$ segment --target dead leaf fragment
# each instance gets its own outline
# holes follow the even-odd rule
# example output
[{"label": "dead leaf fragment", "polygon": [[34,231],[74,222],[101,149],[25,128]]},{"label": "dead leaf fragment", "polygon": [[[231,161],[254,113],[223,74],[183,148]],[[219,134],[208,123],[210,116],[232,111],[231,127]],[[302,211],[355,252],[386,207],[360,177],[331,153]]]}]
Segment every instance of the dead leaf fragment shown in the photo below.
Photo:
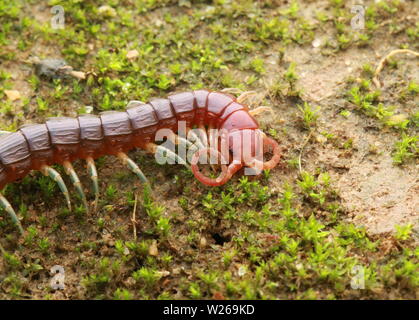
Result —
[{"label": "dead leaf fragment", "polygon": [[86,78],[86,74],[84,72],[78,71],[71,71],[70,74],[71,75],[76,78],[82,80],[84,80]]}]

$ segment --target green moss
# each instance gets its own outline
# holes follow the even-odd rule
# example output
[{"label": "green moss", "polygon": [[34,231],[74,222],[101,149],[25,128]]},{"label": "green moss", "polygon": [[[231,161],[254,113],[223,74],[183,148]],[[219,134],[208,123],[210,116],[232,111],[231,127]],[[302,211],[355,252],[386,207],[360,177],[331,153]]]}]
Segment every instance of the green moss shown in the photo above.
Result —
[{"label": "green moss", "polygon": [[403,135],[402,140],[397,142],[395,145],[395,149],[393,155],[393,159],[394,163],[398,164],[402,164],[409,159],[417,156],[417,149],[418,151],[417,143],[419,139],[419,137],[417,136],[411,136]]}]

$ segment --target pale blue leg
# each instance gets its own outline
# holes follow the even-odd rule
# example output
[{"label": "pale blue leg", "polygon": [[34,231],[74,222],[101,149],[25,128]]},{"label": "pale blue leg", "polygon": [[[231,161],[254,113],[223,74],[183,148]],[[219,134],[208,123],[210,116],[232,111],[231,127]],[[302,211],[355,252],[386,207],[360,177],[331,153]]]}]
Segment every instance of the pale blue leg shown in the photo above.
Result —
[{"label": "pale blue leg", "polygon": [[89,208],[85,194],[78,176],[75,171],[72,165],[69,161],[64,161],[63,165],[73,184],[81,198],[86,209],[88,211]]},{"label": "pale blue leg", "polygon": [[58,185],[60,189],[64,195],[66,199],[67,205],[70,211],[72,210],[71,205],[71,203],[68,190],[60,174],[50,166],[44,166],[41,171],[44,175],[49,177],[53,179]]},{"label": "pale blue leg", "polygon": [[86,159],[89,175],[93,183],[93,187],[95,195],[95,203],[94,207],[96,212],[97,208],[99,197],[99,187],[97,170],[95,164],[94,160],[92,158],[88,158]]},{"label": "pale blue leg", "polygon": [[0,193],[0,208],[3,208],[10,216],[13,221],[17,226],[21,234],[25,233],[24,232],[21,224],[14,210],[6,198]]},{"label": "pale blue leg", "polygon": [[121,159],[122,163],[127,166],[130,170],[138,176],[142,183],[148,184],[149,183],[147,179],[141,170],[138,166],[133,160],[128,157],[128,155],[122,152],[121,151],[118,155],[118,158]]}]

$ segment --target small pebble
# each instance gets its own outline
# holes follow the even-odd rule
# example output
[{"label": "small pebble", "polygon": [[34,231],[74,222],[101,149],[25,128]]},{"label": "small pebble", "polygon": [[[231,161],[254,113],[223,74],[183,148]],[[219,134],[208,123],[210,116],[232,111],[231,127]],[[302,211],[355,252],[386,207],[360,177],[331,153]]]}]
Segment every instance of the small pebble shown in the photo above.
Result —
[{"label": "small pebble", "polygon": [[157,241],[155,240],[153,240],[149,248],[149,254],[152,256],[158,256],[158,252]]},{"label": "small pebble", "polygon": [[315,49],[316,48],[320,47],[321,43],[321,40],[319,39],[315,39],[312,41],[312,45]]},{"label": "small pebble", "polygon": [[131,50],[127,52],[126,57],[126,58],[130,60],[133,59],[137,58],[139,56],[139,52],[138,51],[134,49],[135,50]]},{"label": "small pebble", "polygon": [[38,76],[43,77],[51,78],[53,79],[66,78],[70,77],[65,73],[61,72],[62,68],[67,66],[67,64],[65,60],[61,59],[45,59],[36,63],[36,72]]},{"label": "small pebble", "polygon": [[11,101],[19,100],[21,97],[20,92],[16,90],[4,90],[4,92],[8,99]]},{"label": "small pebble", "polygon": [[207,243],[207,241],[205,237],[201,237],[200,241],[200,245],[202,248],[206,247]]}]

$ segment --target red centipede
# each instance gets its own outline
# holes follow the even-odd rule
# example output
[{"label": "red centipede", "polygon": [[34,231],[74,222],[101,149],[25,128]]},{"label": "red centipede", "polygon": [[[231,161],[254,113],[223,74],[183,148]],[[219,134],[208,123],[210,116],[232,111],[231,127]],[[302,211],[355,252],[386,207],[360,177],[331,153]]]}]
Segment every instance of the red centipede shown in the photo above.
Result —
[{"label": "red centipede", "polygon": [[[25,125],[15,132],[0,135],[0,191],[8,184],[24,177],[32,170],[37,170],[55,180],[64,194],[70,210],[71,206],[68,190],[60,174],[50,166],[57,164],[62,165],[87,208],[87,202],[80,181],[72,165],[75,160],[82,159],[86,161],[97,200],[99,194],[98,177],[94,160],[105,155],[117,156],[146,184],[147,179],[135,162],[128,157],[127,152],[135,148],[139,148],[155,154],[160,146],[155,143],[156,132],[163,128],[178,132],[178,122],[184,121],[187,130],[197,127],[218,129],[228,133],[227,144],[230,156],[222,166],[222,172],[217,178],[211,178],[203,174],[199,168],[198,161],[203,153],[212,153],[222,157],[219,149],[206,146],[195,152],[191,162],[191,169],[196,179],[209,186],[217,186],[225,184],[238,170],[245,166],[266,169],[274,168],[280,160],[280,150],[277,142],[263,134],[249,109],[232,96],[225,93],[206,90],[196,90],[171,95],[166,99],[154,99],[147,103],[132,100],[125,111],[110,111],[95,115],[82,115],[75,118],[64,117],[50,118],[43,124]],[[6,210],[22,232],[22,227],[10,203],[0,193],[0,206]],[[269,149],[274,156],[268,161],[259,161],[255,156],[257,152],[265,153]],[[252,139],[247,141],[244,136],[253,136],[257,133],[262,135],[262,144]],[[244,158],[243,147],[250,147],[251,157]]]}]

